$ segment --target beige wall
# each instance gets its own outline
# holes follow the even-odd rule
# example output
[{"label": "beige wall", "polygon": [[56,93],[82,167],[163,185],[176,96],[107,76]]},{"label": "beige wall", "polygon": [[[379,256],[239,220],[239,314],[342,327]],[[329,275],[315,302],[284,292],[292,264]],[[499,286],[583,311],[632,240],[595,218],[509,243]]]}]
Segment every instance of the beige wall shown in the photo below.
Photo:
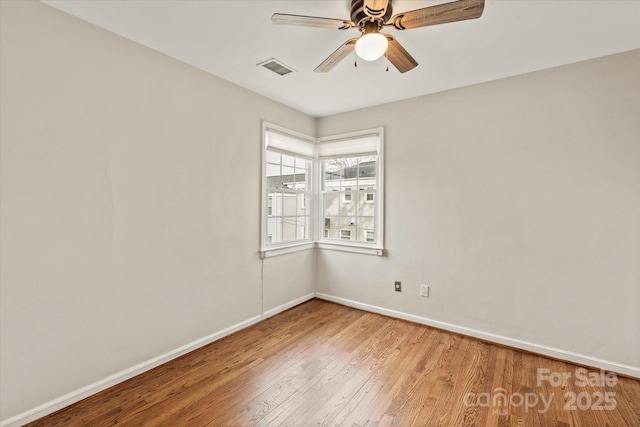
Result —
[{"label": "beige wall", "polygon": [[[636,375],[640,372],[640,68],[640,50],[321,119],[317,122],[320,136],[385,125],[386,258],[326,251],[318,252],[316,291],[328,295],[528,343],[598,360],[634,367]],[[419,298],[419,284],[430,284],[431,297]],[[403,293],[393,292],[393,280],[402,280]]]},{"label": "beige wall", "polygon": [[[1,221],[1,417],[2,421],[191,342],[261,314],[260,201],[261,123],[263,119],[309,134],[315,134],[314,119],[37,2],[1,2]],[[265,311],[313,292],[313,255],[296,257],[300,271],[286,283],[275,282],[271,274],[279,261],[265,260]]]},{"label": "beige wall", "polygon": [[[640,236],[640,130],[640,55],[637,51],[453,91],[316,120],[36,2],[0,1],[1,270],[0,417],[3,421],[190,343],[221,331],[318,291],[326,294],[617,363],[640,367]],[[329,251],[308,251],[259,261],[260,135],[262,119],[305,133],[322,136],[385,125],[386,147],[386,258]],[[419,283],[431,284],[431,298],[418,298]],[[403,281],[403,293],[393,293],[393,280]]]}]

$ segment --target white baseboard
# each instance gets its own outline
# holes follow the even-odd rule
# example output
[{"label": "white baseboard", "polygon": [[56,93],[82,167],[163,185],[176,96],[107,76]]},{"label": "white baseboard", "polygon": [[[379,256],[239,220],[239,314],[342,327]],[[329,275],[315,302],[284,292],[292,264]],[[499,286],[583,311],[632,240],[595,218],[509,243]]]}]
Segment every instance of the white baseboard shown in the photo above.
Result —
[{"label": "white baseboard", "polygon": [[240,330],[248,327],[297,305],[314,298],[314,292],[267,311],[262,315],[255,316],[217,332],[192,342],[134,366],[48,402],[10,418],[0,422],[0,427],[17,427],[38,419],[115,385],[170,361]]},{"label": "white baseboard", "polygon": [[358,309],[433,327],[444,330],[449,331],[503,345],[539,354],[585,366],[592,367],[640,379],[640,368],[600,359],[546,346],[463,327],[427,318],[367,304],[351,300],[315,292],[317,298],[333,302]]},{"label": "white baseboard", "polygon": [[298,298],[294,300],[281,305],[270,310],[265,311],[263,315],[263,319],[265,319],[287,310],[291,308],[314,298],[316,294],[312,292],[304,296]]}]

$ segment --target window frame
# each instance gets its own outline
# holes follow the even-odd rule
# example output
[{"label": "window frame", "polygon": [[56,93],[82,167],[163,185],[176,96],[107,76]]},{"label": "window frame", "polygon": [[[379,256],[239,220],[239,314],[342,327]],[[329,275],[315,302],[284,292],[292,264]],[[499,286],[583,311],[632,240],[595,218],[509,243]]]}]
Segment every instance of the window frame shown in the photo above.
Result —
[{"label": "window frame", "polygon": [[[264,258],[313,248],[328,249],[380,256],[384,254],[384,129],[381,127],[317,138],[264,121],[262,125],[261,227],[260,248],[260,257]],[[325,236],[325,221],[322,191],[323,170],[322,163],[328,158],[321,156],[323,147],[331,147],[327,152],[338,150],[341,154],[333,158],[377,156],[376,165],[376,182],[373,191],[369,187],[363,192],[354,189],[352,193],[357,195],[356,200],[351,202],[360,204],[360,198],[364,197],[364,202],[369,205],[374,204],[374,242],[351,240],[332,239]],[[274,210],[269,213],[267,179],[267,151],[300,157],[310,161],[305,192],[310,194],[302,209],[309,213],[304,215],[308,220],[307,238],[275,243],[268,242],[268,222]],[[285,136],[285,142],[277,149],[268,146],[269,131]],[[375,140],[375,152],[366,153],[359,151],[359,141],[369,149]],[[296,142],[292,140],[300,141],[302,153],[297,153]],[[373,193],[373,200],[366,200],[369,193]],[[353,230],[350,235],[353,239]]]},{"label": "window frame", "polygon": [[[261,224],[260,253],[263,258],[273,254],[287,253],[299,249],[306,249],[315,245],[315,213],[313,208],[315,196],[315,138],[268,122],[263,121],[262,128],[261,188]],[[267,179],[267,160],[268,152],[273,152],[297,158],[302,158],[310,162],[307,171],[307,187],[303,191],[291,189],[282,189],[278,191],[283,193],[308,194],[307,201],[302,208],[307,214],[302,217],[309,217],[306,226],[306,238],[283,241],[275,243],[271,242],[268,224],[269,220],[274,218],[273,211],[269,209],[269,189]],[[269,148],[269,132],[273,132],[291,140],[298,141],[301,148],[297,153],[295,143],[285,149],[277,148]],[[304,147],[303,143],[313,147],[313,155],[309,155],[308,147]],[[298,209],[298,201],[295,208]]]},{"label": "window frame", "polygon": [[[315,195],[317,208],[318,244],[319,248],[378,255],[384,255],[384,129],[381,127],[318,138],[319,153],[316,168],[317,172],[316,177],[317,191]],[[365,157],[374,153],[368,153],[358,152],[357,141],[367,137],[377,137],[377,146],[374,152],[377,157],[376,166],[376,181],[374,189],[366,188],[362,191],[352,189],[352,194],[359,194],[364,196],[364,202],[369,205],[374,204],[374,226],[373,233],[375,242],[371,242],[355,240],[342,240],[340,235],[336,238],[325,237],[325,219],[323,201],[324,186],[323,178],[324,168],[322,163],[330,158]],[[343,154],[326,157],[322,155],[322,144],[338,143],[343,141],[346,147],[353,146],[353,152],[345,150]],[[368,193],[373,193],[373,200],[367,202],[366,198]],[[359,203],[359,201],[353,202],[353,196],[347,203]],[[344,203],[343,197],[339,197]]]}]

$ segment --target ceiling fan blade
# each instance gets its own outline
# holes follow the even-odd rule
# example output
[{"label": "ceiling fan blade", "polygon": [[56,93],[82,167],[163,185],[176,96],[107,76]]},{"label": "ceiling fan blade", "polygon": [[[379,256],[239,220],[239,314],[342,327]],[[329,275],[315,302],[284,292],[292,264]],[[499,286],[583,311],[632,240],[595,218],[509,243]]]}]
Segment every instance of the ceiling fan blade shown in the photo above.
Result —
[{"label": "ceiling fan blade", "polygon": [[372,17],[383,17],[385,14],[390,0],[364,0],[364,11],[367,16]]},{"label": "ceiling fan blade", "polygon": [[317,72],[322,72],[324,73],[329,71],[342,60],[348,55],[354,51],[356,42],[359,38],[352,38],[347,41],[342,45],[320,64],[314,71]]},{"label": "ceiling fan blade", "polygon": [[392,25],[397,29],[402,30],[466,20],[479,18],[482,15],[484,7],[484,0],[460,0],[452,2],[438,5],[415,10],[398,14],[390,18],[388,25]]},{"label": "ceiling fan blade", "polygon": [[409,54],[395,38],[390,35],[385,35],[389,42],[387,50],[386,55],[388,59],[400,72],[400,73],[404,73],[414,68],[418,65],[417,61]]},{"label": "ceiling fan blade", "polygon": [[356,26],[352,21],[336,19],[317,17],[276,13],[271,16],[272,23],[278,25],[286,25],[303,26],[320,28],[337,29],[345,30]]}]

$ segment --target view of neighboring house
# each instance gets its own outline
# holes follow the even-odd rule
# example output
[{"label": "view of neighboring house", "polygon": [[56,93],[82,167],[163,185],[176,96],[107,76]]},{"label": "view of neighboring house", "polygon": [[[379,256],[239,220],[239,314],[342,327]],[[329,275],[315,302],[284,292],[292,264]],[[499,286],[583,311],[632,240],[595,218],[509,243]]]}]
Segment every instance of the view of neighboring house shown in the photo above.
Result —
[{"label": "view of neighboring house", "polygon": [[[323,174],[322,191],[323,237],[328,239],[357,241],[371,243],[375,242],[376,174],[376,156],[333,159],[322,162]],[[275,244],[310,238],[311,194],[309,190],[309,161],[284,154],[269,152],[267,162],[267,216],[267,244]]]},{"label": "view of neighboring house", "polygon": [[371,243],[375,241],[375,222],[376,156],[329,160],[324,163],[323,210],[324,214],[324,237],[329,239],[352,240]]},{"label": "view of neighboring house", "polygon": [[275,152],[268,152],[266,161],[267,193],[267,244],[275,244],[307,239],[311,237],[310,222],[310,187],[309,183],[310,169],[310,161],[305,159]]}]

